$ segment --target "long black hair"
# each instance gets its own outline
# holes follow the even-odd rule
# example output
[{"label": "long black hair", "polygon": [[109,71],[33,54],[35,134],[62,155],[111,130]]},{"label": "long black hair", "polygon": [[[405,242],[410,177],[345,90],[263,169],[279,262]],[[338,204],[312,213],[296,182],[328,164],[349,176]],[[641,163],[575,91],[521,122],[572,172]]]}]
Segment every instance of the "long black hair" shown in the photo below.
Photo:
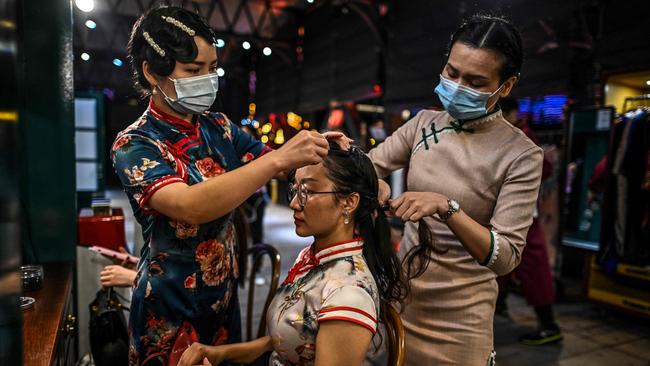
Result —
[{"label": "long black hair", "polygon": [[457,41],[477,49],[488,49],[494,51],[502,57],[502,66],[500,72],[501,83],[513,76],[519,77],[523,63],[523,51],[521,35],[517,28],[511,23],[503,17],[491,15],[476,14],[462,23],[456,31],[452,34],[450,42],[448,46],[448,56],[453,46]]},{"label": "long black hair", "polygon": [[[151,86],[144,76],[142,68],[143,61],[147,61],[152,71],[156,74],[162,76],[169,76],[175,68],[176,61],[187,63],[192,61],[197,57],[198,49],[193,37],[188,32],[188,28],[194,34],[203,38],[210,44],[214,44],[216,40],[215,33],[200,15],[179,7],[161,7],[150,11],[142,16],[134,23],[127,46],[128,54],[132,69],[135,88],[145,96],[151,94]],[[144,35],[146,31],[150,38],[160,49],[154,48],[151,43],[146,40]],[[164,50],[164,56],[159,52]]]},{"label": "long black hair", "polygon": [[329,154],[323,163],[327,177],[334,183],[334,189],[344,195],[356,193],[360,196],[359,204],[354,216],[355,228],[364,242],[363,253],[365,259],[378,287],[381,304],[380,320],[386,324],[387,314],[385,306],[394,303],[403,304],[409,292],[408,283],[403,274],[400,260],[393,248],[390,238],[390,227],[384,211],[379,207],[378,198],[378,178],[371,160],[357,147],[353,146],[347,150],[343,150],[334,142],[330,142]]}]

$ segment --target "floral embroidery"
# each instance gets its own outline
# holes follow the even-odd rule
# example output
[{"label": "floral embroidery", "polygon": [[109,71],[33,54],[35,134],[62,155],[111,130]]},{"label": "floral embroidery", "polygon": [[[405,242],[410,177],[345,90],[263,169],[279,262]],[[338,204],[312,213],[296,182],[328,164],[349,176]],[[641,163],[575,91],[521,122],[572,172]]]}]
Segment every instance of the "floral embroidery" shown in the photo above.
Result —
[{"label": "floral embroidery", "polygon": [[172,153],[171,153],[166,145],[158,140],[155,140],[155,144],[159,150],[164,160],[171,164],[171,165],[175,170],[176,168],[176,159]]},{"label": "floral embroidery", "polygon": [[228,341],[229,332],[226,328],[222,326],[218,330],[212,345],[215,346],[226,344]]},{"label": "floral embroidery", "polygon": [[134,345],[132,343],[129,347],[129,354],[128,358],[129,360],[129,365],[135,365],[139,364],[139,355]]},{"label": "floral embroidery", "polygon": [[147,169],[151,169],[156,167],[161,164],[157,161],[148,159],[149,158],[142,158],[143,164],[140,168],[141,171],[146,171]]},{"label": "floral embroidery", "polygon": [[305,283],[301,283],[296,286],[292,286],[292,290],[290,294],[284,297],[284,301],[280,306],[280,314],[278,318],[279,322],[282,316],[288,309],[292,307],[301,300],[305,293],[303,290],[306,285]]},{"label": "floral embroidery", "polygon": [[241,159],[242,164],[243,163],[247,163],[254,159],[254,155],[253,154],[249,152],[250,153],[246,153]]},{"label": "floral embroidery", "polygon": [[162,252],[153,257],[149,265],[149,273],[153,276],[157,276],[163,274],[164,272],[162,268],[162,264],[164,261],[169,255],[168,253]]},{"label": "floral embroidery", "polygon": [[207,157],[199,160],[195,163],[196,167],[200,173],[204,178],[208,178],[220,175],[225,173],[225,171],[218,163],[214,162],[211,157]]},{"label": "floral embroidery", "polygon": [[186,278],[184,281],[184,287],[187,289],[195,289],[196,287],[196,273],[195,273],[190,276],[186,277]]},{"label": "floral embroidery", "polygon": [[147,350],[147,356],[159,351],[166,353],[170,350],[176,333],[177,328],[167,323],[164,317],[157,319],[155,315],[150,312],[147,317],[147,334],[141,337],[141,341]]},{"label": "floral embroidery", "polygon": [[232,293],[231,283],[228,283],[227,289],[222,299],[215,302],[211,307],[216,313],[218,313],[226,308],[227,305],[229,304]]},{"label": "floral embroidery", "polygon": [[195,254],[196,260],[200,265],[202,273],[202,278],[204,283],[209,286],[215,286],[223,282],[230,272],[230,265],[231,259],[223,244],[212,239],[200,243],[196,250]]},{"label": "floral embroidery", "polygon": [[267,324],[269,334],[274,341],[270,364],[297,365],[313,365],[315,360],[316,342],[320,323],[332,320],[347,320],[365,327],[375,333],[379,311],[379,298],[374,280],[363,257],[362,244],[359,239],[330,246],[316,252],[313,247],[305,248],[300,254],[293,267],[293,280],[284,282],[270,305],[268,313],[269,320]]},{"label": "floral embroidery", "polygon": [[193,225],[178,221],[169,221],[170,226],[175,227],[175,234],[177,238],[182,239],[186,239],[196,237],[199,229],[199,225]]},{"label": "floral embroidery", "polygon": [[[197,226],[176,221],[152,209],[141,209],[134,212],[138,221],[148,223],[152,229],[144,231],[146,246],[142,253],[143,261],[138,273],[131,304],[133,312],[141,315],[129,322],[129,336],[132,349],[129,353],[131,364],[140,364],[149,356],[165,352],[169,347],[166,336],[173,337],[177,332],[172,328],[182,323],[189,312],[196,312],[197,318],[207,320],[202,324],[200,337],[208,343],[214,339],[216,343],[239,341],[239,332],[232,334],[225,331],[240,328],[240,319],[234,312],[238,310],[235,280],[240,272],[236,265],[236,241],[231,214]],[[111,148],[111,157],[115,169],[132,204],[147,208],[147,203],[157,190],[172,182],[184,181],[189,186],[239,167],[243,157],[258,156],[268,149],[261,143],[252,140],[228,121],[223,114],[208,113],[199,115],[190,128],[185,123],[159,111],[152,104],[143,116],[119,134]],[[236,146],[231,142],[235,140],[242,142]]]},{"label": "floral embroidery", "polygon": [[318,313],[315,311],[311,311],[306,305],[303,310],[302,321],[303,325],[302,330],[303,334],[305,334],[315,338],[318,332]]},{"label": "floral embroidery", "polygon": [[126,168],[124,170],[125,175],[128,177],[131,184],[134,184],[142,182],[144,178],[144,174],[137,166],[133,166],[132,170],[130,170]]},{"label": "floral embroidery", "polygon": [[216,122],[222,127],[224,131],[223,138],[228,140],[232,140],[232,128],[231,123],[226,117],[222,115],[219,115],[214,117],[215,122]]},{"label": "floral embroidery", "polygon": [[316,344],[312,343],[307,343],[296,347],[295,351],[299,356],[299,364],[303,365],[304,364],[311,363],[315,361],[316,348]]},{"label": "floral embroidery", "polygon": [[[230,255],[234,258],[236,257],[235,250],[237,245],[235,235],[235,229],[234,225],[231,221],[226,227],[225,240],[226,247],[231,249]],[[238,265],[237,260],[232,260],[233,271],[233,275],[235,279],[239,278],[239,269]]]},{"label": "floral embroidery", "polygon": [[145,177],[144,172],[148,169],[152,169],[161,164],[157,161],[153,161],[147,158],[142,158],[143,164],[139,168],[137,165],[132,167],[131,170],[124,168],[124,172],[129,179],[131,184],[135,184],[143,182]]},{"label": "floral embroidery", "polygon": [[[128,136],[123,136],[117,139],[115,143],[113,145],[112,151],[117,151],[131,141],[131,136],[130,136],[126,135]],[[124,152],[128,152],[128,148],[126,148],[125,150],[124,148]]]}]

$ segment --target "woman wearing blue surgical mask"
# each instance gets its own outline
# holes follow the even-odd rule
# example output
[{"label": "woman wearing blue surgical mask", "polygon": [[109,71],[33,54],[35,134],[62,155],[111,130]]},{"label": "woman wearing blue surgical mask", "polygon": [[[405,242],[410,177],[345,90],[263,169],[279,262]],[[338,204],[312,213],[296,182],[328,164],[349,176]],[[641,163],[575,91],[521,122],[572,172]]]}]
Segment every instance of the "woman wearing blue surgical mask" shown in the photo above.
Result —
[{"label": "woman wearing blue surgical mask", "polygon": [[131,364],[176,364],[182,353],[193,342],[216,345],[240,341],[240,319],[236,282],[238,276],[232,211],[271,178],[300,167],[318,163],[328,154],[327,136],[303,131],[275,152],[242,131],[223,114],[209,112],[218,91],[216,39],[212,30],[199,15],[177,7],[161,7],[143,15],[134,25],[128,46],[136,86],[149,100],[149,107],[140,118],[118,135],[111,150],[114,168],[124,187],[137,220],[142,225],[145,244],[134,285],[129,328],[130,344],[129,360]]},{"label": "woman wearing blue surgical mask", "polygon": [[[496,361],[493,346],[493,320],[497,291],[496,276],[511,272],[519,263],[528,229],[531,224],[540,182],[543,152],[519,130],[504,119],[498,105],[499,98],[509,95],[517,81],[522,64],[522,42],[518,30],[503,18],[479,15],[473,17],[461,25],[451,38],[448,56],[435,91],[446,111],[437,112],[425,110],[421,112],[370,153],[379,177],[384,177],[397,169],[408,167],[408,191],[390,202],[392,210],[407,223],[401,247],[405,269],[411,281],[412,295],[405,308],[402,317],[406,331],[406,365],[492,365]],[[421,245],[423,235],[432,235],[434,245]],[[428,263],[417,260],[423,252],[429,255]],[[389,196],[385,188],[382,201]]]}]

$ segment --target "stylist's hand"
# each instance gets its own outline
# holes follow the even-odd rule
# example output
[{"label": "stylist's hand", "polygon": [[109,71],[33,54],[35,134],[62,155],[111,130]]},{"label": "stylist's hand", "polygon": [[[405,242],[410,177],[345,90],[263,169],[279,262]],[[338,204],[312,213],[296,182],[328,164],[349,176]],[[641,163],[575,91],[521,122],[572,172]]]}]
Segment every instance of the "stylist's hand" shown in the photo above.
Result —
[{"label": "stylist's hand", "polygon": [[399,217],[404,221],[411,221],[415,222],[424,217],[431,216],[435,214],[444,214],[448,209],[448,198],[438,193],[428,192],[406,192],[390,202],[390,206],[395,216]]},{"label": "stylist's hand", "polygon": [[309,131],[303,130],[288,141],[279,149],[272,153],[277,157],[280,166],[280,170],[286,172],[308,165],[321,163],[327,155],[329,150],[329,145],[327,139],[322,135],[314,131]]},{"label": "stylist's hand", "polygon": [[105,267],[100,273],[100,279],[102,286],[107,287],[115,286],[118,287],[130,287],[133,283],[137,274],[135,270],[130,269],[117,265],[110,265]]},{"label": "stylist's hand", "polygon": [[336,131],[330,131],[323,133],[323,135],[328,141],[333,141],[338,144],[341,149],[345,151],[349,150],[350,146],[350,145],[353,141],[353,140],[347,137],[344,133]]},{"label": "stylist's hand", "polygon": [[185,350],[179,361],[178,366],[212,365],[216,366],[225,361],[225,350],[224,346],[209,346],[198,343],[193,343],[190,347]]},{"label": "stylist's hand", "polygon": [[378,201],[380,206],[387,204],[391,196],[391,189],[387,182],[386,183],[383,179],[379,179],[378,182]]}]

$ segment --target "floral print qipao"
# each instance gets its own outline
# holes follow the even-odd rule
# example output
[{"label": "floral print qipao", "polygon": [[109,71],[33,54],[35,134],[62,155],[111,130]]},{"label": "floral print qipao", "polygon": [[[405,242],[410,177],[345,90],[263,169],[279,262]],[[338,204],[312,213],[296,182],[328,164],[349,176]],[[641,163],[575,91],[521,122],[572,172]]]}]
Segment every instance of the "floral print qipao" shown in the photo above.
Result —
[{"label": "floral print qipao", "polygon": [[139,364],[148,359],[167,356],[175,340],[178,329],[185,322],[189,323],[197,333],[201,343],[213,345],[240,341],[240,319],[236,285],[238,274],[234,229],[231,214],[201,225],[194,225],[170,218],[153,210],[148,203],[153,194],[164,186],[179,182],[193,185],[235,169],[269,151],[267,147],[242,131],[222,114],[209,112],[194,116],[193,122],[188,122],[163,113],[151,101],[148,110],[133,124],[118,134],[111,150],[113,165],[128,197],[137,221],[142,225],[145,245],[134,285],[129,328],[130,338],[130,364]]},{"label": "floral print qipao", "polygon": [[274,350],[271,356],[270,364],[275,366],[314,365],[316,350],[316,339],[320,323],[333,320],[348,321],[366,328],[374,334],[377,328],[377,320],[379,312],[379,300],[377,286],[363,256],[363,243],[359,238],[352,241],[335,244],[316,251],[313,245],[302,250],[270,305],[267,315],[268,334],[273,338]]}]

